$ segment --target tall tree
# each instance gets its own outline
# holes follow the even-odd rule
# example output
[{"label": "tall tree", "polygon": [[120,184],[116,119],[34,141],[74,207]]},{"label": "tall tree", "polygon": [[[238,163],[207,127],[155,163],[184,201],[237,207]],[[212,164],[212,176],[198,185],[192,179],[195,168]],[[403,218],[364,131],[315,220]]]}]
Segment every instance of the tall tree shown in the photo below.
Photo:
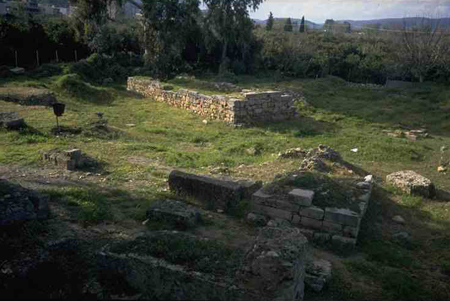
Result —
[{"label": "tall tree", "polygon": [[305,31],[305,17],[303,16],[301,20],[300,29],[298,30],[302,33],[306,32]]},{"label": "tall tree", "polygon": [[271,31],[273,28],[274,22],[274,18],[272,12],[270,12],[269,17],[267,21],[266,28],[267,31]]},{"label": "tall tree", "polygon": [[329,32],[333,32],[335,23],[336,22],[332,19],[327,19],[325,22],[324,27],[323,25],[325,31]]},{"label": "tall tree", "polygon": [[256,10],[264,0],[205,0],[203,1],[207,8],[205,23],[210,35],[221,44],[221,70],[226,70],[229,59],[228,58],[228,53],[230,44],[239,40],[239,44],[245,48],[245,39],[239,39],[239,37],[248,37],[251,33],[253,29],[253,25],[249,16],[249,9]]},{"label": "tall tree", "polygon": [[284,26],[284,31],[288,32],[292,32],[293,31],[293,27],[291,18],[288,18],[286,21],[286,22]]}]

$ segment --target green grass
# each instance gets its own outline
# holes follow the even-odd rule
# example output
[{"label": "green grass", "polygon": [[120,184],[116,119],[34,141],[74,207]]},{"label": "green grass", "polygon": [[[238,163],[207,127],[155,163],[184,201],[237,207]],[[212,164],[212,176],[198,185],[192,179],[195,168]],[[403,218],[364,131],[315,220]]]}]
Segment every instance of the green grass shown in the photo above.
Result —
[{"label": "green grass", "polygon": [[[108,221],[119,222],[128,219],[145,221],[145,212],[153,200],[176,197],[160,190],[166,187],[168,170],[182,168],[195,173],[206,173],[210,168],[227,167],[235,174],[245,178],[268,181],[278,174],[298,169],[302,160],[276,160],[276,154],[290,148],[300,147],[305,149],[325,144],[340,152],[344,159],[382,179],[391,172],[412,169],[429,178],[441,189],[450,188],[450,176],[436,172],[440,157],[440,146],[450,146],[450,88],[436,84],[418,84],[407,90],[384,89],[374,90],[347,86],[342,80],[333,77],[315,80],[282,79],[243,76],[237,78],[239,87],[250,89],[295,91],[303,93],[309,105],[297,103],[300,119],[291,122],[270,123],[244,128],[234,128],[219,121],[211,121],[206,125],[202,123],[203,117],[147,99],[139,98],[125,90],[124,84],[100,86],[77,81],[73,92],[71,80],[60,76],[33,79],[23,76],[10,81],[0,80],[0,87],[45,87],[57,93],[58,100],[66,104],[66,112],[59,122],[65,127],[83,130],[72,135],[54,136],[51,131],[56,125],[52,109],[22,106],[0,101],[1,111],[16,111],[24,117],[29,127],[21,131],[8,131],[0,128],[0,164],[38,169],[44,167],[39,152],[55,148],[66,149],[77,147],[91,157],[103,162],[102,171],[104,182],[76,188],[54,187],[50,192],[53,201],[62,201],[74,218],[87,225]],[[372,299],[393,300],[409,300],[415,296],[426,298],[430,292],[435,292],[434,300],[443,300],[450,295],[448,286],[450,265],[450,256],[448,250],[450,226],[450,203],[408,196],[390,187],[376,185],[369,209],[363,222],[356,252],[363,254],[364,261],[346,264],[342,271],[336,270],[335,278],[325,294],[339,300],[357,300],[372,294],[366,287],[360,287],[345,273],[346,269],[357,275],[369,286],[373,283],[379,295]],[[386,136],[382,131],[398,129],[400,125],[415,128],[425,126],[433,138],[416,141]],[[396,229],[391,221],[393,215],[402,215],[407,221],[404,230],[412,234],[413,242],[411,246],[400,245],[391,238]],[[175,87],[200,88],[209,93],[217,93],[206,88],[201,77],[194,81],[168,83]],[[95,112],[103,112],[107,123],[106,130],[97,126],[99,120]],[[198,258],[206,254],[199,251],[184,258]],[[244,202],[238,212],[245,212],[248,204]],[[441,275],[431,269],[434,265],[440,267]],[[168,247],[168,242],[162,242],[161,251]]]}]

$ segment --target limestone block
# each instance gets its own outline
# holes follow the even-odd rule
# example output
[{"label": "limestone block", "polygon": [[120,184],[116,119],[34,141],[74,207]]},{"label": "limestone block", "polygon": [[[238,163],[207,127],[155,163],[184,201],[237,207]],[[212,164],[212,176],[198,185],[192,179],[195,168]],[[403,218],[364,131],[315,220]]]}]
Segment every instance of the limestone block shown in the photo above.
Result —
[{"label": "limestone block", "polygon": [[272,218],[281,218],[290,221],[292,220],[292,212],[284,210],[266,206],[257,204],[253,204],[252,206],[252,210],[254,213],[261,214],[268,216]]},{"label": "limestone block", "polygon": [[331,233],[342,233],[343,227],[341,224],[339,224],[327,221],[324,221],[322,227],[323,230],[328,232]]},{"label": "limestone block", "polygon": [[318,220],[322,220],[324,216],[324,210],[318,207],[310,206],[312,207],[305,207],[300,209],[299,214],[301,216],[312,218]]},{"label": "limestone block", "polygon": [[344,225],[352,226],[357,227],[359,224],[360,219],[359,215],[355,212],[348,209],[331,208],[327,207],[325,210],[325,216],[324,220]]},{"label": "limestone block", "polygon": [[392,185],[411,195],[417,195],[422,196],[428,198],[432,198],[436,195],[436,190],[434,184],[428,179],[420,175],[413,171],[408,170],[406,171],[401,171],[390,174],[386,178],[387,183]]},{"label": "limestone block", "polygon": [[184,203],[179,201],[167,200],[161,200],[153,203],[147,211],[147,218],[152,221],[165,222],[171,224],[180,229],[185,229],[195,227],[202,219],[200,213],[194,208]]},{"label": "limestone block", "polygon": [[352,246],[356,245],[356,239],[352,238],[345,237],[338,235],[333,235],[331,239],[332,239],[332,243],[339,245],[352,245]]},{"label": "limestone block", "polygon": [[289,198],[291,202],[298,204],[300,206],[311,206],[314,195],[314,191],[309,190],[297,189],[293,189],[289,194]]},{"label": "limestone block", "polygon": [[322,221],[306,217],[302,217],[301,220],[301,225],[315,229],[322,229]]}]

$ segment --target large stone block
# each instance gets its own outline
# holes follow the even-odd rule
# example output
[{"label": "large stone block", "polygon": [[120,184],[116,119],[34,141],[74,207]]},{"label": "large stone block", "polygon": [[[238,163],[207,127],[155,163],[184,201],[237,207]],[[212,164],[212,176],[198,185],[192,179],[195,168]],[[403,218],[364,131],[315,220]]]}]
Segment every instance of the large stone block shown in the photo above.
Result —
[{"label": "large stone block", "polygon": [[11,113],[0,113],[0,126],[4,127],[11,130],[19,129],[25,126],[26,126],[24,119],[19,116],[18,113],[14,112],[9,112]]},{"label": "large stone block", "polygon": [[322,220],[324,216],[324,210],[318,207],[316,207],[310,206],[312,207],[301,208],[298,215],[311,218],[318,220]]},{"label": "large stone block", "polygon": [[310,228],[317,229],[322,229],[322,221],[310,218],[304,217],[302,217],[300,223],[302,225]]},{"label": "large stone block", "polygon": [[348,209],[331,208],[327,207],[325,210],[325,216],[324,220],[327,221],[350,226],[357,227],[359,224],[360,220],[360,216],[355,212]]},{"label": "large stone block", "polygon": [[56,165],[56,166],[64,168],[68,170],[75,170],[83,167],[85,163],[85,159],[83,158],[81,150],[77,149],[74,149],[66,151],[61,151],[57,149],[53,149],[45,153],[44,152],[42,157],[44,161],[47,161]]},{"label": "large stone block", "polygon": [[147,211],[147,218],[152,221],[163,222],[174,225],[176,228],[183,229],[191,228],[196,226],[202,219],[200,213],[196,209],[191,206],[179,201],[165,200],[158,200],[160,201],[155,201]]},{"label": "large stone block", "polygon": [[170,190],[180,194],[194,197],[206,202],[208,209],[215,209],[232,210],[236,208],[239,202],[253,191],[255,187],[251,185],[242,185],[242,183],[226,180],[222,180],[206,176],[202,176],[190,174],[175,170],[170,173],[169,178],[169,184]]},{"label": "large stone block", "polygon": [[314,195],[314,191],[309,190],[297,189],[293,189],[289,194],[289,200],[294,203],[299,205],[300,206],[311,206]]},{"label": "large stone block", "polygon": [[256,291],[263,291],[269,300],[302,300],[304,295],[304,282],[308,240],[297,228],[287,227],[266,227],[261,229],[253,245],[245,257],[243,268],[239,278],[243,281],[253,283]]},{"label": "large stone block", "polygon": [[331,280],[332,276],[332,266],[330,262],[326,260],[320,259],[316,259],[307,263],[306,268],[305,281],[305,285],[311,288],[315,291],[318,292],[322,291],[323,287]]},{"label": "large stone block", "polygon": [[292,220],[293,214],[291,211],[288,211],[271,207],[257,204],[252,204],[252,211],[258,214],[260,214],[271,217],[272,218],[279,218],[284,219],[290,221]]},{"label": "large stone block", "polygon": [[391,174],[386,177],[386,182],[394,186],[411,195],[417,195],[422,196],[428,198],[433,198],[436,194],[436,190],[434,184],[428,179],[422,176],[411,170],[403,171],[396,172]]}]

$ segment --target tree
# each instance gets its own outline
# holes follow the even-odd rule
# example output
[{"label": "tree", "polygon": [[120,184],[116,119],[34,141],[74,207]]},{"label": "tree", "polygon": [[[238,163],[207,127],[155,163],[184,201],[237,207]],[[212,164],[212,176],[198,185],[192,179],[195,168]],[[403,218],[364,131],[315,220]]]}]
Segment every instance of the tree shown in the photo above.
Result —
[{"label": "tree", "polygon": [[333,32],[335,23],[336,22],[332,19],[327,19],[325,22],[324,26],[323,27],[326,32]]},{"label": "tree", "polygon": [[245,39],[252,37],[253,23],[249,17],[249,9],[256,10],[264,0],[204,0],[203,3],[207,6],[207,11],[205,20],[206,28],[208,32],[209,45],[213,45],[214,40],[220,42],[221,52],[221,66],[220,70],[224,71],[228,69],[229,62],[228,53],[231,44],[239,45],[240,51],[248,49],[248,43]]},{"label": "tree", "polygon": [[350,33],[352,32],[351,23],[350,23],[346,21],[344,23],[344,32],[346,33]]},{"label": "tree", "polygon": [[272,13],[271,11],[266,25],[266,29],[267,31],[271,31],[273,28],[274,22],[274,18]]},{"label": "tree", "polygon": [[416,26],[412,28],[408,27],[405,20],[403,25],[401,46],[397,54],[400,60],[406,63],[408,68],[413,76],[419,79],[420,82],[423,82],[428,72],[439,65],[444,63],[446,55],[450,49],[450,45],[443,40],[444,33],[438,23],[433,26],[429,23],[429,19],[422,18]]},{"label": "tree", "polygon": [[301,20],[300,29],[298,30],[302,33],[306,32],[305,31],[305,17],[303,16]]},{"label": "tree", "polygon": [[288,32],[292,32],[293,31],[293,27],[291,18],[288,18],[286,21],[286,22],[284,26],[284,31]]}]

